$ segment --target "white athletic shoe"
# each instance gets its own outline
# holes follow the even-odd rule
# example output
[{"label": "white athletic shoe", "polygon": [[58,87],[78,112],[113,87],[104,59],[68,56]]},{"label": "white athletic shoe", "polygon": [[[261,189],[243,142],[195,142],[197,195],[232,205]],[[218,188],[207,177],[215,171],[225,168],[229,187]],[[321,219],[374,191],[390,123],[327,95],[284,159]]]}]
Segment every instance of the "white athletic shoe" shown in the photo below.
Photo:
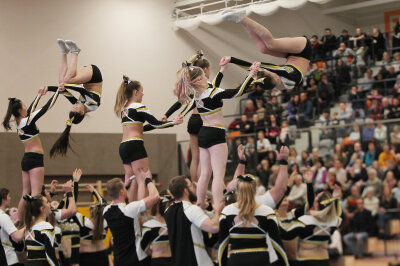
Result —
[{"label": "white athletic shoe", "polygon": [[81,50],[74,41],[70,40],[65,40],[65,43],[68,47],[71,53],[79,53]]},{"label": "white athletic shoe", "polygon": [[226,21],[232,21],[238,23],[240,23],[246,16],[246,10],[242,9],[235,10],[229,9],[225,10],[221,13],[221,18]]},{"label": "white athletic shoe", "polygon": [[64,40],[62,39],[57,39],[57,43],[60,48],[62,54],[68,54],[70,50],[67,46]]}]

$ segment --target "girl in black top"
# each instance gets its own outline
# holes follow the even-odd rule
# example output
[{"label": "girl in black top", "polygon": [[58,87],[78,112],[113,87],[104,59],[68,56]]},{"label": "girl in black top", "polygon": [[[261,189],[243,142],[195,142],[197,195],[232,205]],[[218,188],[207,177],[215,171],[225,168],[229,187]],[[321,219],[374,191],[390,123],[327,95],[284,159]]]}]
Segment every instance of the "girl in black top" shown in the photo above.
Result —
[{"label": "girl in black top", "polygon": [[[6,130],[11,130],[10,122],[11,116],[14,116],[18,135],[25,148],[25,152],[21,162],[22,174],[22,194],[24,195],[29,194],[33,196],[41,194],[44,178],[43,148],[39,136],[39,130],[35,122],[46,113],[55,103],[59,93],[58,89],[54,94],[42,108],[37,109],[38,104],[41,96],[45,94],[45,87],[41,87],[38,92],[38,94],[28,108],[25,105],[20,99],[14,98],[10,98],[6,115],[3,121],[3,125]],[[23,199],[21,198],[18,208],[21,214],[22,212]]]},{"label": "girl in black top", "polygon": [[[53,146],[50,152],[51,157],[58,155],[65,156],[69,145],[69,136],[72,124],[79,124],[84,118],[87,112],[95,111],[99,107],[102,91],[102,85],[103,81],[101,73],[99,69],[96,65],[85,66],[78,69],[77,64],[78,56],[81,50],[74,41],[69,40],[65,41],[61,39],[56,39],[61,51],[61,63],[59,69],[59,85],[61,90],[68,89],[78,91],[82,97],[78,100],[67,90],[62,92],[73,105],[69,114],[69,118],[66,123],[66,128],[59,138]],[[68,84],[82,84],[82,86],[65,86]],[[68,52],[70,55],[70,62],[68,66],[67,57]]]}]

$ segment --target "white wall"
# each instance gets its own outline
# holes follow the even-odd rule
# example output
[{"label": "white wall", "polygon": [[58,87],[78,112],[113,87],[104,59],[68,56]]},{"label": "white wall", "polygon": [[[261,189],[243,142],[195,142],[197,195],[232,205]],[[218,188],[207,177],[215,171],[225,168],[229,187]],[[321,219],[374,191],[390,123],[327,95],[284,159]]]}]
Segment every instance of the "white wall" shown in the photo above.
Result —
[{"label": "white wall", "polygon": [[[213,73],[221,56],[232,55],[245,59],[267,61],[278,64],[283,61],[260,54],[239,25],[226,22],[216,26],[203,26],[192,32],[180,31],[176,32],[172,31],[171,15],[173,0],[77,0],[61,1],[39,0],[35,1],[23,0],[0,1],[0,56],[1,60],[0,117],[4,116],[8,97],[17,97],[29,104],[33,99],[39,86],[46,84],[57,84],[58,78],[59,50],[56,42],[57,38],[71,39],[76,41],[82,49],[79,59],[79,65],[95,64],[99,66],[103,74],[104,82],[103,94],[101,107],[82,123],[73,127],[73,132],[92,132],[115,133],[121,132],[120,122],[113,112],[116,92],[124,74],[141,81],[144,86],[144,102],[156,116],[160,117],[175,100],[172,92],[176,72],[182,61],[189,57],[198,49],[203,49],[212,63]],[[301,9],[294,11],[283,9],[269,17],[253,16],[258,21],[270,28],[276,37],[321,34],[328,25],[337,34],[344,28],[354,31],[351,21],[321,15],[319,5],[308,4]],[[38,125],[42,132],[62,132],[70,105],[66,100],[60,97],[55,107],[39,121]],[[244,79],[246,73],[233,65],[227,72],[222,85],[228,88]],[[167,129],[158,132],[178,133],[178,139],[187,139],[186,124],[177,128]],[[232,100],[225,103],[224,114],[238,113],[237,101]]]}]

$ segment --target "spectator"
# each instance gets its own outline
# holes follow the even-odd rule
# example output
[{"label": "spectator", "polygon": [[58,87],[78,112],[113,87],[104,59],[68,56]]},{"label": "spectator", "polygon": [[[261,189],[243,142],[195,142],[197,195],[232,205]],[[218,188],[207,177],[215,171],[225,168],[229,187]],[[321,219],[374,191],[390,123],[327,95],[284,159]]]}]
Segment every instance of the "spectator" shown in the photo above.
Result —
[{"label": "spectator", "polygon": [[[364,254],[364,246],[367,240],[369,234],[370,226],[372,222],[371,212],[364,208],[364,204],[363,199],[357,199],[357,210],[350,217],[350,224],[351,232],[345,235],[343,239],[345,243],[350,249],[353,254],[357,258],[361,258]],[[355,241],[356,245],[353,244],[353,241]]]},{"label": "spectator", "polygon": [[282,122],[282,124],[279,135],[278,139],[279,143],[279,146],[289,146],[290,139],[289,132],[289,126],[287,121],[286,120]]},{"label": "spectator", "polygon": [[279,166],[278,165],[274,165],[273,166],[270,162],[269,165],[272,165],[271,168],[271,173],[269,177],[268,184],[267,188],[272,188],[275,184],[275,182],[277,178],[279,170]]},{"label": "spectator", "polygon": [[323,108],[330,107],[331,105],[332,100],[334,99],[335,91],[334,91],[332,83],[328,81],[328,77],[326,73],[321,76],[321,82],[319,83],[318,90],[318,109],[319,113],[321,113]]},{"label": "spectator", "polygon": [[298,156],[296,148],[292,147],[288,149],[290,150],[289,151],[288,164],[290,165],[295,164],[299,164],[299,163],[301,159],[299,155]]},{"label": "spectator", "polygon": [[366,153],[365,152],[364,162],[367,167],[371,166],[373,162],[373,161],[378,160],[379,155],[377,150],[376,149],[375,143],[372,141],[368,143],[368,149]]},{"label": "spectator", "polygon": [[335,95],[336,99],[340,96],[343,89],[341,88],[346,88],[349,83],[351,82],[350,67],[345,64],[342,60],[343,59],[338,59],[336,65],[334,74],[335,86]]},{"label": "spectator", "polygon": [[375,129],[374,135],[374,139],[381,145],[385,143],[387,139],[387,128],[383,123],[379,122],[378,121],[377,126]]},{"label": "spectator", "polygon": [[397,186],[392,189],[392,193],[398,203],[400,203],[400,181],[398,181],[397,184]]},{"label": "spectator", "polygon": [[354,163],[348,170],[348,175],[347,177],[350,182],[353,186],[356,185],[361,187],[368,179],[368,173],[361,160],[360,159],[356,159]]},{"label": "spectator", "polygon": [[375,98],[373,99],[372,100],[371,105],[369,109],[368,110],[368,117],[373,120],[379,120],[382,114],[382,108],[380,104],[380,100]]},{"label": "spectator", "polygon": [[353,129],[349,136],[349,144],[355,145],[354,144],[354,143],[360,141],[361,138],[360,133],[360,129],[358,125],[359,124],[354,124],[353,127]]},{"label": "spectator", "polygon": [[367,170],[368,174],[368,179],[366,182],[366,187],[370,187],[373,188],[374,193],[377,197],[381,197],[382,193],[382,181],[378,178],[376,169],[370,168]]},{"label": "spectator", "polygon": [[365,125],[363,131],[362,142],[364,147],[368,147],[367,146],[369,142],[374,140],[375,128],[375,126],[372,120],[373,119],[368,118],[367,120],[366,118],[366,127]]},{"label": "spectator", "polygon": [[355,77],[353,78],[358,78],[362,76],[363,73],[366,65],[366,56],[367,50],[365,46],[362,46],[358,47],[355,53],[356,55],[356,60],[354,60],[354,71],[355,71],[353,76]]},{"label": "spectator", "polygon": [[320,158],[319,149],[317,147],[314,147],[312,150],[311,156],[311,160],[313,164],[314,167],[316,163],[316,161]]},{"label": "spectator", "polygon": [[[331,124],[330,117],[329,109],[325,109],[322,114],[320,116],[318,121],[315,121],[321,126],[327,126]],[[334,137],[334,129],[330,128],[326,128],[322,127],[320,130],[319,137],[320,140],[325,139],[333,139]]]},{"label": "spectator", "polygon": [[304,169],[308,167],[308,166],[312,166],[313,165],[308,152],[306,151],[302,151],[301,154],[301,159],[300,157],[299,165],[300,169]]},{"label": "spectator", "polygon": [[322,54],[322,46],[319,42],[318,40],[318,36],[317,35],[313,35],[310,40],[311,44],[312,54],[312,61],[314,61],[320,59],[324,57]]},{"label": "spectator", "polygon": [[340,59],[345,65],[351,64],[353,62],[349,61],[349,56],[351,56],[353,59],[355,55],[352,49],[348,48],[344,42],[342,42],[339,44],[339,48],[333,53],[333,57],[336,57],[336,59]]},{"label": "spectator", "polygon": [[358,186],[359,185],[355,185],[351,186],[351,194],[346,198],[346,202],[344,210],[344,212],[347,218],[352,218],[354,211],[356,211],[357,207],[357,200],[360,199],[361,199],[360,190]]},{"label": "spectator", "polygon": [[365,154],[360,143],[361,142],[355,142],[353,148],[353,152],[347,165],[347,167],[351,167],[354,163],[356,159],[358,159],[362,161],[364,161],[364,158]]},{"label": "spectator", "polygon": [[278,137],[280,133],[280,128],[277,119],[275,115],[271,114],[269,117],[269,120],[268,125],[266,128],[266,135],[272,145],[271,148],[274,149],[276,148],[277,142]]},{"label": "spectator", "polygon": [[325,35],[321,38],[320,43],[321,46],[322,44],[322,49],[324,57],[331,57],[333,52],[337,47],[337,43],[336,36],[331,33],[331,29],[330,28],[326,28],[325,31]]},{"label": "spectator", "polygon": [[265,128],[264,121],[259,119],[259,117],[257,113],[256,113],[254,114],[253,114],[252,118],[253,130],[256,131],[263,130]]},{"label": "spectator", "polygon": [[373,71],[371,69],[367,69],[365,75],[365,76],[361,84],[362,84],[361,88],[361,91],[366,92],[370,92],[368,91],[372,90],[375,80],[373,76]]},{"label": "spectator", "polygon": [[247,137],[247,142],[245,146],[245,152],[247,160],[247,162],[246,169],[247,167],[249,171],[247,171],[248,173],[251,169],[255,169],[256,165],[254,165],[256,160],[255,159],[255,142],[254,137],[250,136]]},{"label": "spectator", "polygon": [[346,170],[342,167],[342,163],[338,160],[335,160],[334,162],[334,166],[330,168],[328,172],[334,173],[336,176],[336,180],[341,186],[343,190],[347,189],[348,185],[347,181],[347,177]]},{"label": "spectator", "polygon": [[[394,65],[388,67],[388,72],[389,72],[385,77],[385,79],[390,79],[384,83],[386,84],[386,85],[384,89],[384,95],[386,95],[393,90],[397,78],[398,72],[396,72],[395,67],[396,66],[392,66]],[[398,58],[399,56],[400,58],[400,53],[396,53]],[[399,63],[400,65],[400,62]]]},{"label": "spectator", "polygon": [[311,101],[308,98],[307,92],[301,92],[300,97],[300,102],[298,110],[298,127],[301,128],[306,127],[308,126],[310,121],[312,118],[312,112],[313,110]]},{"label": "spectator", "polygon": [[367,45],[366,41],[366,37],[367,37],[365,33],[363,33],[361,28],[356,28],[356,34],[354,36],[349,38],[350,41],[352,41],[352,44],[354,48],[357,48],[363,46],[365,47]]},{"label": "spectator", "polygon": [[378,213],[379,209],[379,205],[380,203],[378,198],[374,193],[374,189],[375,188],[367,186],[365,190],[366,192],[366,196],[364,199],[364,208],[370,211],[373,219]]},{"label": "spectator", "polygon": [[[391,65],[392,66],[396,69],[398,69],[400,66],[400,52],[395,52],[393,55],[394,60],[392,61]],[[390,66],[387,66],[388,71]],[[387,76],[384,77],[387,78]]]},{"label": "spectator", "polygon": [[298,111],[300,101],[299,100],[299,96],[296,92],[295,94],[293,94],[289,102],[288,107],[288,120],[290,125],[297,125],[297,118],[299,114]]},{"label": "spectator", "polygon": [[389,104],[389,101],[387,97],[383,97],[381,101],[382,111],[381,119],[390,119],[394,118],[394,115],[395,111],[392,105]]},{"label": "spectator", "polygon": [[383,186],[388,186],[390,189],[391,191],[396,185],[396,181],[393,171],[390,170],[386,172],[385,177],[383,182]]},{"label": "spectator", "polygon": [[382,66],[386,66],[390,65],[392,61],[390,55],[386,50],[383,54],[383,56],[381,64]]},{"label": "spectator", "polygon": [[375,80],[373,87],[378,90],[378,94],[380,94],[380,97],[385,92],[386,82],[384,79],[384,73],[380,72],[376,75]]},{"label": "spectator", "polygon": [[380,154],[378,158],[379,166],[384,170],[388,169],[387,168],[388,161],[396,162],[395,157],[391,151],[390,150],[390,146],[387,144],[386,143],[383,147],[383,151]]},{"label": "spectator", "polygon": [[391,52],[396,52],[400,50],[400,25],[399,20],[400,22],[400,16],[397,20],[393,30],[394,32],[392,39],[392,43],[393,51]]},{"label": "spectator", "polygon": [[380,29],[374,26],[372,35],[373,43],[373,54],[375,58],[373,59],[376,60],[380,61],[382,60],[383,52],[386,51],[386,43],[385,39],[380,31]]},{"label": "spectator", "polygon": [[265,109],[263,105],[263,101],[260,99],[256,99],[256,105],[257,109],[256,113],[258,114],[260,120],[264,121],[265,119]]},{"label": "spectator", "polygon": [[350,43],[349,38],[352,36],[349,36],[348,32],[345,28],[344,30],[343,28],[342,33],[337,39],[339,45],[340,47],[340,43],[344,43],[346,47],[350,47]]},{"label": "spectator", "polygon": [[[395,164],[392,170],[395,178],[396,180],[400,180],[400,153],[396,153],[398,154],[395,154],[395,160],[396,158]],[[400,204],[400,199],[399,202]]]},{"label": "spectator", "polygon": [[327,178],[327,174],[328,172],[324,165],[324,162],[322,158],[320,157],[316,160],[314,168],[314,188],[317,194],[320,190],[322,190],[325,184]]},{"label": "spectator", "polygon": [[288,197],[289,202],[294,206],[294,208],[300,207],[306,203],[306,201],[307,185],[303,182],[303,178],[301,174],[297,173],[293,173],[294,175],[294,183],[290,190]]},{"label": "spectator", "polygon": [[266,188],[268,188],[269,180],[271,173],[272,173],[270,168],[269,161],[266,159],[262,159],[260,165],[259,164],[257,168],[258,168],[257,175],[264,186]]},{"label": "spectator", "polygon": [[353,85],[351,88],[350,94],[349,95],[348,100],[351,104],[351,106],[354,111],[359,113],[361,117],[364,117],[365,99],[365,97],[364,92],[360,89],[358,89],[356,85]]},{"label": "spectator", "polygon": [[241,133],[246,134],[254,132],[254,129],[253,124],[244,113],[242,116],[241,114],[241,119],[239,123],[236,125],[236,129],[240,130]]},{"label": "spectator", "polygon": [[351,123],[353,118],[354,118],[354,114],[353,111],[350,106],[346,106],[348,105],[344,102],[340,102],[339,106],[340,108],[338,115],[338,120],[341,120],[345,122],[345,124],[349,124]]},{"label": "spectator", "polygon": [[276,96],[274,96],[270,98],[270,99],[267,103],[265,108],[266,112],[266,116],[268,117],[273,114],[274,115],[277,117],[280,117],[283,111],[283,109],[281,105],[280,105]]},{"label": "spectator", "polygon": [[265,139],[264,131],[258,131],[257,136],[258,137],[257,144],[257,148],[258,160],[259,162],[265,158],[270,150],[271,150],[271,145],[270,141],[266,138]]},{"label": "spectator", "polygon": [[263,102],[264,94],[264,90],[261,86],[256,83],[255,90],[252,92],[248,94],[248,98],[252,100],[254,105],[256,105],[256,103],[257,99],[261,99]]},{"label": "spectator", "polygon": [[400,127],[399,125],[395,125],[393,128],[393,132],[390,133],[390,135],[391,143],[397,147],[400,145]]},{"label": "spectator", "polygon": [[246,106],[244,110],[243,114],[247,116],[247,118],[251,118],[251,117],[257,110],[253,101],[254,100],[247,100],[246,102]]},{"label": "spectator", "polygon": [[344,165],[347,163],[348,159],[347,153],[345,151],[344,152],[341,144],[337,143],[334,148],[334,152],[333,156],[338,160]]},{"label": "spectator", "polygon": [[382,235],[384,234],[385,224],[394,217],[391,213],[390,213],[386,211],[390,209],[394,209],[398,208],[398,203],[394,197],[389,186],[384,186],[383,190],[383,194],[382,198],[380,202],[380,208],[378,216],[379,233]]}]

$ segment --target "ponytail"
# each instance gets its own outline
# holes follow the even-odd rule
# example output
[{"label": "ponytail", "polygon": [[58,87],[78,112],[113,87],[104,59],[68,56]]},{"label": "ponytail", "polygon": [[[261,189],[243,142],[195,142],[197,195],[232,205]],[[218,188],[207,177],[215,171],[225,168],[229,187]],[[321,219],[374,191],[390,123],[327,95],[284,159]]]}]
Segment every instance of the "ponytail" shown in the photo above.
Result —
[{"label": "ponytail", "polygon": [[322,222],[328,222],[332,221],[337,217],[337,213],[335,201],[336,201],[329,192],[322,192],[322,193],[318,198],[318,202],[319,210],[312,210],[310,213],[313,217]]},{"label": "ponytail", "polygon": [[117,93],[116,100],[114,108],[114,111],[119,118],[120,114],[122,108],[126,103],[132,95],[133,91],[135,90],[139,90],[141,86],[140,82],[138,81],[133,81],[128,77],[124,75],[123,76],[123,81],[122,81]]},{"label": "ponytail", "polygon": [[188,61],[189,62],[194,66],[196,66],[202,68],[203,70],[210,67],[210,63],[208,59],[204,57],[204,54],[202,50],[198,50],[196,54],[191,57]]},{"label": "ponytail", "polygon": [[24,223],[26,227],[26,229],[30,230],[32,228],[34,219],[35,218],[39,217],[41,214],[41,209],[40,209],[43,205],[43,196],[39,195],[32,197],[32,196],[27,194],[27,195],[22,196],[25,202],[25,206],[24,211],[25,211],[24,216]]},{"label": "ponytail", "polygon": [[104,220],[103,213],[104,205],[103,205],[99,203],[95,203],[97,204],[91,206],[90,209],[90,217],[93,223],[93,236],[92,241],[102,240],[102,236],[104,231]]},{"label": "ponytail", "polygon": [[256,186],[255,178],[251,175],[247,175],[243,176],[241,175],[237,177],[239,181],[237,191],[237,201],[239,209],[239,218],[244,221],[251,221],[254,215],[257,205],[255,200]]},{"label": "ponytail", "polygon": [[203,70],[199,67],[195,66],[192,66],[190,62],[184,62],[181,69],[177,73],[177,79],[174,91],[174,93],[178,98],[181,103],[188,103],[190,100],[190,95],[195,95],[198,82],[197,78],[203,74]]},{"label": "ponytail", "polygon": [[68,148],[70,148],[69,138],[72,125],[73,124],[78,124],[84,119],[85,115],[77,112],[70,112],[69,114],[69,118],[66,122],[66,128],[54,144],[50,151],[50,156],[53,158],[57,156],[58,155],[65,156],[67,152]]},{"label": "ponytail", "polygon": [[22,107],[21,101],[19,99],[15,98],[8,98],[9,102],[8,106],[7,111],[2,124],[6,131],[11,130],[10,122],[12,114],[15,118],[18,118],[20,116],[19,111]]}]

